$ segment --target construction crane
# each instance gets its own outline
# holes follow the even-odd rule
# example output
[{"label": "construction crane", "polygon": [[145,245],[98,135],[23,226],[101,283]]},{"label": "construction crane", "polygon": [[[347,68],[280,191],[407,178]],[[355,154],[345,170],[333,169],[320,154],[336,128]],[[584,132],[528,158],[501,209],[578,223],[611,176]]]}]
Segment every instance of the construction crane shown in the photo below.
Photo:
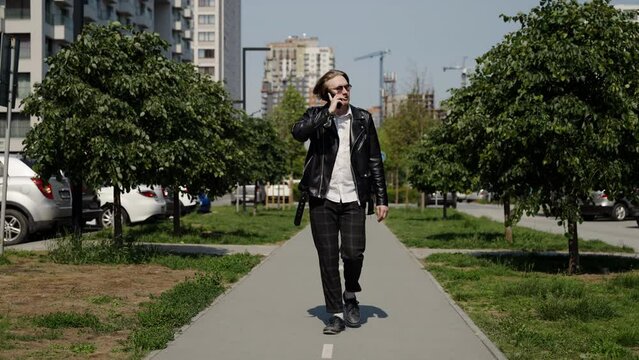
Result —
[{"label": "construction crane", "polygon": [[380,114],[380,118],[379,125],[381,126],[383,122],[384,112],[384,104],[383,100],[384,94],[384,79],[383,64],[384,56],[391,53],[390,49],[378,51],[369,54],[358,57],[354,59],[356,61],[369,58],[379,57],[380,61],[380,68],[379,79],[380,83],[379,88],[379,96]]},{"label": "construction crane", "polygon": [[460,70],[461,72],[461,85],[462,87],[466,87],[467,82],[468,70],[465,65],[465,63],[467,58],[465,55],[463,58],[462,65],[452,66],[444,66],[443,69],[444,72],[448,70]]}]

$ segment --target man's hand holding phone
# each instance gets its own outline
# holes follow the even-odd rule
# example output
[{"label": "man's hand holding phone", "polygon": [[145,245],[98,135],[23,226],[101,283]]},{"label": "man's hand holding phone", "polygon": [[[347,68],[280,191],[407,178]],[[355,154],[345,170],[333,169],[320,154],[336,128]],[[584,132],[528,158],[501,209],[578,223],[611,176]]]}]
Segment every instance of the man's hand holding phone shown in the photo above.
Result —
[{"label": "man's hand holding phone", "polygon": [[340,109],[342,105],[341,99],[337,96],[333,95],[329,90],[328,95],[330,103],[328,111],[332,114],[335,114],[337,109]]}]

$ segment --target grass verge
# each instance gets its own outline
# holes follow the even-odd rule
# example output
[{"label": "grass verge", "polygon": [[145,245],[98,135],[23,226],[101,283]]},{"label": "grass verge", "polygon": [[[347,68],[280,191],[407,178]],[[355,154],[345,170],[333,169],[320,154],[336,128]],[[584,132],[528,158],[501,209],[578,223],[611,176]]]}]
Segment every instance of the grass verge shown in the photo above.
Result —
[{"label": "grass verge", "polygon": [[625,260],[625,265],[614,267],[618,258],[611,256],[604,258],[581,256],[584,274],[573,276],[564,275],[561,267],[545,263],[545,258],[525,259],[487,256],[477,257],[459,254],[435,254],[425,259],[426,269],[431,272],[451,296],[502,351],[510,359],[639,359],[639,330],[636,325],[639,321],[639,270],[639,259]]},{"label": "grass verge", "polygon": [[266,209],[262,208],[253,216],[251,208],[247,208],[247,214],[241,211],[236,213],[234,206],[218,206],[213,209],[211,213],[204,214],[192,213],[181,218],[181,236],[173,236],[173,221],[164,221],[125,228],[125,237],[130,240],[134,239],[139,242],[162,243],[215,244],[228,244],[247,245],[274,244],[287,240],[301,230],[308,221],[308,211],[305,212],[304,223],[298,227],[293,225],[295,210],[294,206],[286,209]]},{"label": "grass verge", "polygon": [[[448,220],[442,220],[442,210],[429,208],[423,210],[417,209],[393,208],[391,216],[386,220],[387,225],[406,246],[411,247],[454,249],[506,249],[530,251],[556,251],[567,250],[567,240],[565,236],[547,233],[527,228],[515,226],[513,228],[513,243],[509,244],[504,239],[504,224],[484,218],[478,218],[461,213],[453,209],[448,209]],[[598,240],[580,240],[579,245],[581,251],[614,252],[634,252],[630,248],[610,245]]]}]

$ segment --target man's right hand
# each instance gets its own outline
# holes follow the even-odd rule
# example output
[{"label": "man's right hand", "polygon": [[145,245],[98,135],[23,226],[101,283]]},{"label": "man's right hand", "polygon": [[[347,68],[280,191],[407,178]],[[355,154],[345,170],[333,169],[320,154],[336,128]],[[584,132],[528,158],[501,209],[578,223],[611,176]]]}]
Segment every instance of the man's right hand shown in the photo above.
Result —
[{"label": "man's right hand", "polygon": [[328,95],[330,103],[329,108],[328,110],[329,114],[336,114],[337,109],[342,105],[341,101],[342,99],[338,96],[333,96],[333,95],[329,90]]}]

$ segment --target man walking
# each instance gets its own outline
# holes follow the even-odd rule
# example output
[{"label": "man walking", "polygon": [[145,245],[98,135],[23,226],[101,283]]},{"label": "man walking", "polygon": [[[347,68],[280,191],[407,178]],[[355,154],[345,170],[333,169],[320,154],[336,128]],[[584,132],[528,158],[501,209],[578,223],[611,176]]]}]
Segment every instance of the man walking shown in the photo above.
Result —
[{"label": "man walking", "polygon": [[[385,178],[379,142],[371,114],[364,110],[350,105],[350,91],[352,87],[347,74],[338,70],[330,70],[319,79],[313,90],[314,94],[326,102],[325,106],[309,108],[291,130],[294,138],[302,142],[310,140],[310,146],[305,160],[304,171],[299,187],[301,191],[309,195],[311,229],[318,256],[326,310],[333,315],[324,329],[324,334],[338,334],[346,327],[360,327],[359,308],[355,293],[362,291],[359,282],[364,257],[366,206],[369,202],[374,202],[378,222],[384,220],[389,212]],[[340,253],[344,264],[345,291],[342,293],[339,265]],[[371,205],[368,213],[373,214]]]}]

